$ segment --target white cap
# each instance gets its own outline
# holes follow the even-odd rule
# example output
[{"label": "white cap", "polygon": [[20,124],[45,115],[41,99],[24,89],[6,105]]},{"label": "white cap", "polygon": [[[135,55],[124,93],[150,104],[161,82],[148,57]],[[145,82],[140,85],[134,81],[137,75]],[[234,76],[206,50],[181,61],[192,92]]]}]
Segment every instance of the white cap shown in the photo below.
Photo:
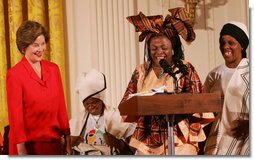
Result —
[{"label": "white cap", "polygon": [[90,71],[86,73],[82,73],[78,78],[76,88],[76,90],[79,95],[80,99],[82,102],[86,99],[90,97],[93,97],[101,99],[103,101],[105,96],[105,92],[103,92],[106,88],[106,79],[103,73],[100,72],[94,69],[91,69]]}]

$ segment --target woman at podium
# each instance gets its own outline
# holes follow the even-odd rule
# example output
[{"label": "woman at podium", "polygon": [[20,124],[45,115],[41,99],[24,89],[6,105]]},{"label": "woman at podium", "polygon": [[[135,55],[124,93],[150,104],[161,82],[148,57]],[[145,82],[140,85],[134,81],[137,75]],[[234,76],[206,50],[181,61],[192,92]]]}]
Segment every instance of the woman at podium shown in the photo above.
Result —
[{"label": "woman at podium", "polygon": [[[154,91],[155,88],[165,87],[165,91],[169,93],[192,93],[190,94],[202,93],[203,88],[199,76],[194,67],[190,62],[184,60],[184,55],[180,38],[181,37],[187,42],[192,42],[195,38],[195,34],[188,18],[188,14],[184,8],[175,8],[168,11],[172,14],[168,14],[164,21],[162,15],[150,16],[146,16],[141,12],[137,15],[127,17],[128,21],[135,26],[137,32],[141,32],[139,39],[140,42],[145,39],[145,44],[144,63],[136,67],[121,102],[122,103],[128,99],[130,95],[137,93],[148,93]],[[136,155],[168,155],[168,144],[167,140],[168,134],[166,116],[163,115],[159,116],[140,116],[137,121],[137,126],[129,144],[136,149]],[[200,122],[206,118],[214,118],[212,113],[203,114],[195,113],[195,114],[176,116],[173,128],[174,132],[174,149],[176,155],[197,155],[199,151],[198,143],[206,140],[206,137],[202,128],[207,124],[203,124]]]}]

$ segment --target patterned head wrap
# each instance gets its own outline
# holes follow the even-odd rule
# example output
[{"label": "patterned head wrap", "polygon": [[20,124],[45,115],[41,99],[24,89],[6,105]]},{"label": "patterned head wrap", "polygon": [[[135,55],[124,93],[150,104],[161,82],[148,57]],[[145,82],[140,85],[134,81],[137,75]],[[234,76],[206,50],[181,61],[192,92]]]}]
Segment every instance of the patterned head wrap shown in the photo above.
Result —
[{"label": "patterned head wrap", "polygon": [[188,14],[185,8],[178,7],[180,8],[175,8],[167,10],[171,13],[171,15],[167,15],[164,21],[163,22],[163,17],[162,15],[150,16],[146,16],[141,12],[137,15],[127,17],[127,20],[135,26],[136,30],[136,32],[141,32],[140,36],[139,37],[139,41],[142,42],[146,37],[146,44],[153,34],[163,34],[167,36],[174,44],[174,37],[180,35],[184,40],[188,42],[192,42],[195,38],[195,32],[194,32],[190,21],[188,18]]}]

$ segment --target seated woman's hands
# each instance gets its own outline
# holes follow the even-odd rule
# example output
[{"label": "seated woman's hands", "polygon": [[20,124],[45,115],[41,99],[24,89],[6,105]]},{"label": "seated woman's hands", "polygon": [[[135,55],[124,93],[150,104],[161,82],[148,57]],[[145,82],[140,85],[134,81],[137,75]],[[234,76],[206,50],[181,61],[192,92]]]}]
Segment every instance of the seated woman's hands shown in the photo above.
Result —
[{"label": "seated woman's hands", "polygon": [[[125,140],[116,138],[116,137],[109,133],[110,132],[105,131],[104,135],[106,144],[111,147],[111,153],[113,150],[114,149],[115,154],[120,155],[132,155],[134,154],[132,150],[128,144]],[[128,136],[127,141],[129,141],[130,136],[129,138]],[[114,155],[113,152],[112,155]]]}]

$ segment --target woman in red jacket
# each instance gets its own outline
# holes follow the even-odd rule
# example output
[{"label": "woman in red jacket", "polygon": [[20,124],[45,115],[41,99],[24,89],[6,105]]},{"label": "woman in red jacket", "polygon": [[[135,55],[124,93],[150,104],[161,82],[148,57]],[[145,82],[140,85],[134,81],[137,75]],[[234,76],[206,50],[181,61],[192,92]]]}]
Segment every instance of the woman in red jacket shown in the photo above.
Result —
[{"label": "woman in red jacket", "polygon": [[53,155],[62,154],[61,143],[61,137],[65,137],[66,147],[64,152],[69,154],[71,153],[70,138],[69,139],[70,132],[62,83],[59,69],[57,65],[51,62],[43,60],[42,59],[46,49],[46,44],[49,39],[48,33],[44,27],[37,22],[31,21],[24,21],[16,32],[16,43],[19,50],[24,56],[18,64],[17,64],[7,72],[7,98],[10,129],[9,140],[9,154],[20,155],[30,154],[35,155]]}]

